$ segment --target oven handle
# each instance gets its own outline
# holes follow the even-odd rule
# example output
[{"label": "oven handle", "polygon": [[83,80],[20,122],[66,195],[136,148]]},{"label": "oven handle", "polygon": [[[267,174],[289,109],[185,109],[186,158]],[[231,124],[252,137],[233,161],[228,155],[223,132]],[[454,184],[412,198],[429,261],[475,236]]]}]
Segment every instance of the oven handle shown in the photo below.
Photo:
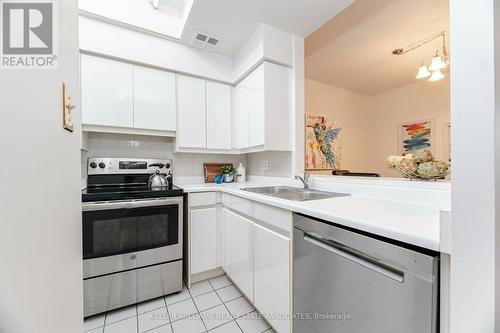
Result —
[{"label": "oven handle", "polygon": [[182,205],[183,199],[182,197],[174,197],[170,198],[166,198],[151,200],[140,200],[128,201],[106,202],[86,202],[82,203],[82,211],[96,211],[118,209],[130,209],[146,207],[152,207],[157,206],[170,205],[175,204]]}]

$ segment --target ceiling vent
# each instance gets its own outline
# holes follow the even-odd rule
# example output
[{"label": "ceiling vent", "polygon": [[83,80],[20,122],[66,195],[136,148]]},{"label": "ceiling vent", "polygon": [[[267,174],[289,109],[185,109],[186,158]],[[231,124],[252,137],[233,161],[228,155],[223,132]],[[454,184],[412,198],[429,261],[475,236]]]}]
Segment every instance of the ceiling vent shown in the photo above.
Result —
[{"label": "ceiling vent", "polygon": [[192,41],[192,45],[207,50],[215,50],[220,44],[222,39],[213,35],[200,31],[196,31],[193,36]]}]

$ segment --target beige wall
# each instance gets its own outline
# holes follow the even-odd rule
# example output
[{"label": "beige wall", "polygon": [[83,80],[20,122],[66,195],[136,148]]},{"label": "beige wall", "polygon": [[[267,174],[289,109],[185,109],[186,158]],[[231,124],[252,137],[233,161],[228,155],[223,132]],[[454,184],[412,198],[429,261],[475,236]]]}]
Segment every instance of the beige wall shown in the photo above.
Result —
[{"label": "beige wall", "polygon": [[398,125],[407,121],[429,120],[433,121],[431,150],[435,158],[444,160],[443,145],[444,125],[450,122],[450,95],[449,82],[448,78],[436,82],[422,81],[417,83],[392,90],[370,97],[368,111],[368,118],[372,126],[372,136],[375,143],[371,150],[371,162],[374,170],[384,176],[399,176],[396,172],[388,170],[386,166],[386,157],[390,155],[399,154],[398,147]]},{"label": "beige wall", "polygon": [[433,120],[432,150],[435,157],[443,160],[444,145],[443,141],[444,127],[450,120],[450,105],[449,78],[441,81],[435,82],[424,81],[392,90],[373,96],[364,95],[308,79],[306,81],[306,114],[311,114],[328,116],[331,120],[338,121],[342,129],[342,168],[362,172],[377,172],[383,176],[398,177],[398,174],[386,168],[386,159],[388,155],[398,154],[398,125],[405,122],[420,120]]},{"label": "beige wall", "polygon": [[368,138],[366,131],[368,127],[368,123],[366,119],[366,109],[368,97],[364,95],[309,79],[305,80],[305,114],[318,115],[327,117],[334,122],[335,127],[341,127],[342,129],[339,137],[342,145],[341,164],[341,168],[353,171],[370,172],[370,163],[368,146],[363,143]]}]

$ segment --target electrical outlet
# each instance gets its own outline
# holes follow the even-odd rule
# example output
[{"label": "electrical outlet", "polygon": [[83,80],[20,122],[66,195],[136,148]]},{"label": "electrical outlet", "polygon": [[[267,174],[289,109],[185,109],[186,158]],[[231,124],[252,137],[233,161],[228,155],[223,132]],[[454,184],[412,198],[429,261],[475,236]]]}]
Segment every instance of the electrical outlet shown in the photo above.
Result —
[{"label": "electrical outlet", "polygon": [[269,167],[268,160],[262,160],[261,165],[261,169],[264,170],[268,170]]}]

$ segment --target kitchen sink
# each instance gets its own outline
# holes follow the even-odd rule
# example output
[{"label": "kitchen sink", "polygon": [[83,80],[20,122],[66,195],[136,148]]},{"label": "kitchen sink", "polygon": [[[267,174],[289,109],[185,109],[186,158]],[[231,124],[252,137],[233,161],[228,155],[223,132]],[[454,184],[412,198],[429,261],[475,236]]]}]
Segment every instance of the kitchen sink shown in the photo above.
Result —
[{"label": "kitchen sink", "polygon": [[254,193],[272,196],[273,197],[295,201],[304,201],[324,199],[337,197],[348,196],[349,194],[330,192],[320,191],[316,190],[299,188],[295,187],[281,186],[273,186],[271,187],[263,187],[243,188],[242,190]]}]

